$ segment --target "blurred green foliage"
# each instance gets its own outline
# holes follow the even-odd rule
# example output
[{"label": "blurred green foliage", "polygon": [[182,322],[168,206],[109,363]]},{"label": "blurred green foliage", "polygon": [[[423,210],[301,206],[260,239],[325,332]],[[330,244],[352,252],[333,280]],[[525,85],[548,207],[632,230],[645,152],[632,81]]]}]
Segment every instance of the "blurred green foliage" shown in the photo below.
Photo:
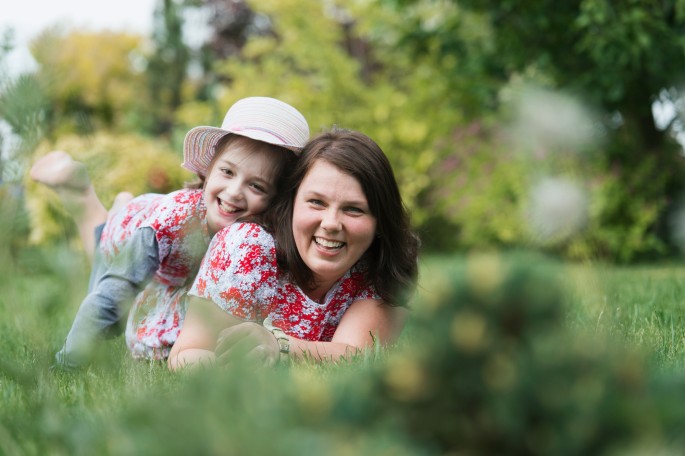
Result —
[{"label": "blurred green foliage", "polygon": [[[7,274],[0,274],[4,293],[0,303],[0,390],[4,401],[0,413],[0,448],[4,454],[269,454],[513,454],[550,455],[679,454],[685,446],[682,436],[685,414],[680,404],[685,377],[661,363],[654,364],[651,346],[637,349],[623,338],[625,316],[618,316],[618,309],[630,310],[633,301],[625,295],[636,282],[634,277],[651,277],[660,296],[674,295],[678,281],[661,281],[664,272],[676,279],[680,271],[623,271],[611,280],[611,273],[594,268],[572,269],[530,253],[475,255],[464,258],[435,258],[422,268],[421,291],[413,307],[409,325],[398,346],[387,349],[378,347],[346,363],[331,365],[302,363],[261,370],[248,363],[233,365],[231,370],[211,369],[172,374],[159,362],[139,362],[127,357],[122,343],[112,342],[100,361],[78,372],[51,371],[52,350],[75,309],[70,304],[85,281],[85,264],[60,247],[26,252],[11,268],[28,273],[10,281]],[[593,291],[611,300],[601,326],[596,325],[596,315],[582,309],[593,304]],[[671,310],[658,303],[636,319],[661,311],[677,319],[676,300],[670,297]],[[671,330],[663,322],[658,330],[665,337]],[[2,261],[3,273],[11,267]]]},{"label": "blurred green foliage", "polygon": [[119,32],[96,32],[69,30],[54,27],[46,29],[31,42],[31,52],[39,66],[35,76],[49,102],[40,127],[46,137],[53,140],[68,134],[90,134],[102,128],[121,132],[124,128],[135,131],[135,125],[127,124],[128,119],[141,103],[147,103],[148,99],[141,86],[144,80],[142,73],[135,65],[144,44],[143,37],[134,34]]},{"label": "blurred green foliage", "polygon": [[[555,2],[488,2],[417,0],[332,2],[328,1],[239,1],[240,21],[235,27],[212,21],[212,47],[192,48],[180,40],[187,15],[195,9],[220,7],[216,3],[159,1],[152,40],[135,35],[50,29],[35,39],[32,47],[40,71],[8,82],[0,97],[0,115],[23,140],[23,147],[9,149],[2,174],[16,178],[26,169],[37,143],[44,139],[43,150],[54,148],[66,135],[147,135],[177,157],[187,130],[198,125],[219,125],[228,107],[239,98],[252,95],[274,96],[291,103],[306,115],[313,134],[334,125],[365,131],[381,145],[394,166],[402,192],[426,251],[463,250],[534,245],[573,259],[600,258],[624,262],[673,256],[673,236],[666,223],[684,186],[681,149],[670,136],[679,121],[662,131],[655,127],[650,107],[656,98],[676,101],[683,54],[679,29],[683,19],[679,2],[655,6],[643,1],[612,5],[603,0],[571,2],[559,7]],[[546,177],[572,179],[587,193],[586,224],[572,233],[544,243],[530,231],[531,198],[536,184]],[[132,185],[133,176],[124,188],[101,187],[105,195],[149,187]],[[543,88],[548,98],[531,93],[530,87]],[[538,100],[521,108],[521,97]],[[171,159],[168,173],[174,174],[176,165]],[[569,106],[564,97],[573,99],[577,106]],[[44,214],[45,225],[55,216]]]},{"label": "blurred green foliage", "polygon": [[[607,157],[594,150],[578,151],[549,148],[530,152],[499,126],[475,123],[454,132],[446,143],[450,151],[430,172],[432,184],[427,206],[435,208],[431,220],[423,228],[424,237],[430,247],[446,250],[465,249],[511,248],[518,246],[536,246],[574,260],[610,259],[622,263],[669,255],[668,237],[654,228],[661,223],[667,203],[664,196],[670,175],[668,170],[660,170],[654,157],[645,158],[639,170],[626,170],[618,165],[610,166]],[[577,209],[587,218],[577,230],[554,239],[541,239],[528,225],[535,183],[548,176],[561,177],[573,180],[587,193],[587,204]],[[554,218],[553,210],[545,217]]]},{"label": "blurred green foliage", "polygon": [[[450,98],[457,110],[467,106],[474,117],[488,119],[495,109],[501,114],[507,111],[507,101],[501,97],[502,89],[520,80],[572,95],[600,114],[594,124],[604,132],[604,142],[594,147],[600,154],[595,156],[589,182],[606,181],[589,187],[592,197],[591,220],[583,237],[571,246],[554,246],[556,251],[566,251],[577,257],[598,257],[621,261],[662,257],[668,254],[673,235],[662,227],[670,212],[680,210],[672,204],[684,189],[684,172],[682,148],[672,136],[682,130],[682,85],[685,60],[683,29],[685,22],[683,3],[679,1],[656,3],[649,1],[614,2],[606,0],[546,1],[397,0],[381,2],[412,18],[396,31],[403,49],[418,57],[432,52],[438,62],[458,61],[444,77],[459,84],[465,75],[474,96],[467,104],[458,95]],[[674,107],[678,113],[664,126],[656,126],[651,107],[656,99]],[[549,122],[557,121],[560,134],[567,125],[559,113],[548,111]],[[491,210],[497,210],[509,203],[506,196],[502,201],[492,201]],[[488,243],[492,232],[487,226],[479,243]],[[507,183],[492,182],[493,187],[507,187]],[[478,231],[476,227],[465,230],[460,222],[457,227],[467,231]],[[522,181],[532,173],[528,170]]]}]

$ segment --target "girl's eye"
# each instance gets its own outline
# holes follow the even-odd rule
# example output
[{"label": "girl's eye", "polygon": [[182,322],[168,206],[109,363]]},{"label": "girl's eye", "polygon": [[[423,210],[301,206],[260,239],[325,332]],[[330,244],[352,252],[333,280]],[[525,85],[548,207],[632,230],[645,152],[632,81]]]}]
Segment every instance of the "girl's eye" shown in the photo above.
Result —
[{"label": "girl's eye", "polygon": [[316,206],[322,206],[324,205],[322,201],[317,199],[311,199],[307,201],[310,204]]},{"label": "girl's eye", "polygon": [[231,176],[233,175],[233,171],[231,169],[227,168],[220,168],[221,173],[227,176]]},{"label": "girl's eye", "polygon": [[258,184],[253,184],[252,187],[257,191],[260,193],[267,193],[266,189],[262,186]]}]

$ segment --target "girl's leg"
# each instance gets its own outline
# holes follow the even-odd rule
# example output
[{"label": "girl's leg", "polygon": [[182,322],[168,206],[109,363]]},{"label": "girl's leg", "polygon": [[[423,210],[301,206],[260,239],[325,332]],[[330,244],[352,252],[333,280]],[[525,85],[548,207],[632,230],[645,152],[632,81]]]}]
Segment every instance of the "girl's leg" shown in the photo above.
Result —
[{"label": "girl's leg", "polygon": [[134,197],[133,193],[127,192],[121,192],[117,194],[109,211],[110,215],[111,214],[116,212],[130,202]]},{"label": "girl's leg", "polygon": [[100,201],[91,183],[84,165],[74,160],[66,152],[54,151],[35,161],[30,171],[30,177],[36,181],[52,188],[56,191],[65,208],[75,222],[87,254],[92,261],[95,248],[95,228],[107,221],[107,211]]}]

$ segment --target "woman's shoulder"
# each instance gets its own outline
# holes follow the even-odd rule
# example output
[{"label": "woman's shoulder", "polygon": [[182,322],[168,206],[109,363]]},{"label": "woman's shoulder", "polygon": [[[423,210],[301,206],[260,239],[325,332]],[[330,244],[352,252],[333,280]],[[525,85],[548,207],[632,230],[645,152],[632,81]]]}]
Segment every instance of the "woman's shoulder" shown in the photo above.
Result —
[{"label": "woman's shoulder", "polygon": [[[242,277],[250,275],[257,271],[261,271],[263,276],[265,271],[269,271],[273,275],[277,269],[275,249],[273,238],[259,225],[251,223],[243,223],[237,222],[219,231],[212,240],[199,275],[208,277],[213,280],[226,272]],[[213,271],[209,276],[208,271]]]},{"label": "woman's shoulder", "polygon": [[368,278],[368,264],[362,260],[353,266],[343,277],[340,282],[340,291],[355,296],[355,299],[376,299],[380,300],[381,298],[376,289]]},{"label": "woman's shoulder", "polygon": [[263,244],[266,243],[273,244],[274,240],[273,235],[261,225],[253,222],[235,222],[216,233],[215,239],[224,241],[225,242],[229,240],[251,242]]}]

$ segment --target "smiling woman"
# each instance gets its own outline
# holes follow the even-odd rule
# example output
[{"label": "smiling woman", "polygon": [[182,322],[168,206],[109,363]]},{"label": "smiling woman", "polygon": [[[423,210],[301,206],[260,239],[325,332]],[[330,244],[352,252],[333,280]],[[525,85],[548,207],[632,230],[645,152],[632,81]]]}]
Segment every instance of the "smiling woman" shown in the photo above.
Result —
[{"label": "smiling woman", "polygon": [[355,353],[376,343],[386,344],[395,340],[402,327],[404,297],[416,281],[418,240],[412,232],[390,164],[378,145],[360,132],[336,130],[318,135],[306,147],[273,210],[249,223],[238,223],[216,234],[191,290],[187,318],[169,357],[169,367],[173,369],[204,362],[227,364],[246,354],[270,365],[283,356],[321,360],[335,360]]}]

